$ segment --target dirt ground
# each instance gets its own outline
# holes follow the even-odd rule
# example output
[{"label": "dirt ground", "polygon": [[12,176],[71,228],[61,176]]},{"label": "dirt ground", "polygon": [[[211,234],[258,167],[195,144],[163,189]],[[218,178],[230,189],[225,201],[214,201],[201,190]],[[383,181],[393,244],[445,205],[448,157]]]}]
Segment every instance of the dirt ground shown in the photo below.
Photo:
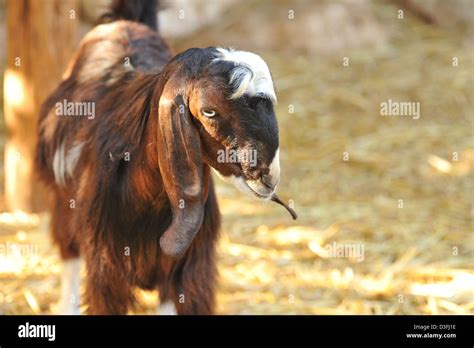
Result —
[{"label": "dirt ground", "polygon": [[[408,18],[406,23],[397,27],[397,35],[388,43],[371,50],[361,49],[348,51],[349,65],[344,67],[341,54],[322,58],[308,54],[277,54],[272,51],[259,52],[268,62],[277,86],[282,172],[279,196],[292,202],[300,217],[294,223],[280,206],[255,200],[216,179],[223,220],[223,228],[219,251],[220,285],[218,295],[218,314],[474,314],[473,174],[474,170],[473,91],[474,62],[472,41],[468,43],[458,35]],[[1,213],[0,218],[0,247],[11,243],[24,246],[23,253],[0,254],[0,314],[54,313],[58,299],[60,264],[57,251],[49,241],[48,214]],[[381,116],[380,104],[390,99],[396,101],[413,101],[421,104],[420,116]],[[136,313],[153,313],[157,303],[157,293],[136,290],[139,303]],[[358,252],[350,256],[331,253],[341,246],[355,246]],[[457,57],[458,66],[453,65],[453,57]]]}]

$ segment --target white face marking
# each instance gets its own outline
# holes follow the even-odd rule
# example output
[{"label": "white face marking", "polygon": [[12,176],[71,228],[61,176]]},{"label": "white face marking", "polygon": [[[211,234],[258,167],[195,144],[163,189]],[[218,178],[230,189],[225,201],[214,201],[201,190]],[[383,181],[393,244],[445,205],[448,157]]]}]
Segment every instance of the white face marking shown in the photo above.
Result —
[{"label": "white face marking", "polygon": [[72,175],[78,160],[80,157],[81,151],[84,144],[82,142],[76,144],[70,149],[66,152],[64,143],[61,143],[59,147],[56,151],[53,158],[53,170],[55,178],[56,183],[60,186],[64,186],[66,181],[67,176],[71,177]]},{"label": "white face marking", "polygon": [[[244,51],[237,51],[229,49],[217,48],[217,49],[223,57],[216,58],[216,60],[222,60],[234,62],[236,67],[231,77],[231,82],[237,79],[241,81],[240,82],[231,98],[234,99],[241,97],[245,93],[251,96],[261,94],[270,98],[275,105],[277,100],[271,75],[268,67],[264,60],[259,56],[253,53]],[[237,65],[243,65],[240,67]]]},{"label": "white face marking", "polygon": [[160,304],[157,310],[157,315],[177,315],[177,311],[175,306],[173,302],[169,301],[167,301],[161,304]]},{"label": "white face marking", "polygon": [[80,272],[81,262],[79,258],[73,259],[63,260],[63,271],[61,279],[61,293],[60,306],[59,308],[60,314],[67,315],[80,315]]}]

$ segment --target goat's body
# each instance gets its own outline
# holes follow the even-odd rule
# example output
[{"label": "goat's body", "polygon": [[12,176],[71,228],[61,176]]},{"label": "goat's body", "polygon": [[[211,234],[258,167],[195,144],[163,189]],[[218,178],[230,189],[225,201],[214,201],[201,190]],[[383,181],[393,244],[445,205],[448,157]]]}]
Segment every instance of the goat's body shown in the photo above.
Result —
[{"label": "goat's body", "polygon": [[[182,259],[173,260],[161,254],[159,242],[161,236],[171,223],[172,214],[158,166],[159,154],[156,150],[157,118],[149,116],[157,114],[160,71],[171,58],[170,52],[158,34],[142,24],[124,21],[97,26],[83,41],[62,83],[46,102],[40,116],[37,163],[41,178],[51,189],[53,197],[52,229],[54,238],[60,248],[62,258],[66,260],[84,256],[87,271],[86,302],[90,314],[125,314],[133,303],[132,286],[138,286],[145,289],[159,289],[161,301],[172,301],[179,314],[207,314],[213,312],[216,269],[214,257],[220,222],[219,212],[208,165],[204,165],[209,187],[205,204],[204,220],[198,234]],[[55,105],[64,101],[71,102],[89,102],[95,104],[95,117],[56,115]]]}]

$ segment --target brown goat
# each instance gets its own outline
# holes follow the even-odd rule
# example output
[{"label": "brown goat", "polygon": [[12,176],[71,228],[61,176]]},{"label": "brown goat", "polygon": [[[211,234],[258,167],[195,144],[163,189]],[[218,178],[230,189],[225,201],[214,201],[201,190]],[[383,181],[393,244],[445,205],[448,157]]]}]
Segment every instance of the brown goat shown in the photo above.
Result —
[{"label": "brown goat", "polygon": [[[85,259],[87,274],[85,301],[89,314],[125,314],[134,302],[131,288],[136,286],[146,289],[159,289],[161,304],[172,303],[178,314],[209,314],[214,312],[216,279],[215,248],[220,226],[220,216],[210,171],[210,167],[245,191],[262,199],[279,201],[275,194],[279,178],[278,128],[273,108],[276,98],[270,73],[264,61],[253,53],[216,48],[190,49],[172,58],[169,49],[152,27],[126,20],[120,20],[97,26],[83,39],[63,81],[45,103],[39,119],[39,138],[37,148],[37,165],[41,178],[51,189],[54,201],[52,215],[53,234],[65,263],[63,294],[63,313],[78,313],[77,278],[78,259],[81,254]],[[122,18],[135,19],[143,17],[124,15],[123,1],[115,1],[114,13],[107,20]],[[151,11],[156,7],[153,2],[138,1],[140,11]]]}]

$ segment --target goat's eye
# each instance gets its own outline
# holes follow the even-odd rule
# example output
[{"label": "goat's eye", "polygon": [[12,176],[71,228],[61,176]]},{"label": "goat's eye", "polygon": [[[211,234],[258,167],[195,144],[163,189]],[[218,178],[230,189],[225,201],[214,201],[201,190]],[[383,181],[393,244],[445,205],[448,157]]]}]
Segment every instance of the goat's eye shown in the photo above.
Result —
[{"label": "goat's eye", "polygon": [[205,110],[202,110],[203,115],[210,118],[214,117],[216,114],[215,110],[207,109],[203,109]]}]

